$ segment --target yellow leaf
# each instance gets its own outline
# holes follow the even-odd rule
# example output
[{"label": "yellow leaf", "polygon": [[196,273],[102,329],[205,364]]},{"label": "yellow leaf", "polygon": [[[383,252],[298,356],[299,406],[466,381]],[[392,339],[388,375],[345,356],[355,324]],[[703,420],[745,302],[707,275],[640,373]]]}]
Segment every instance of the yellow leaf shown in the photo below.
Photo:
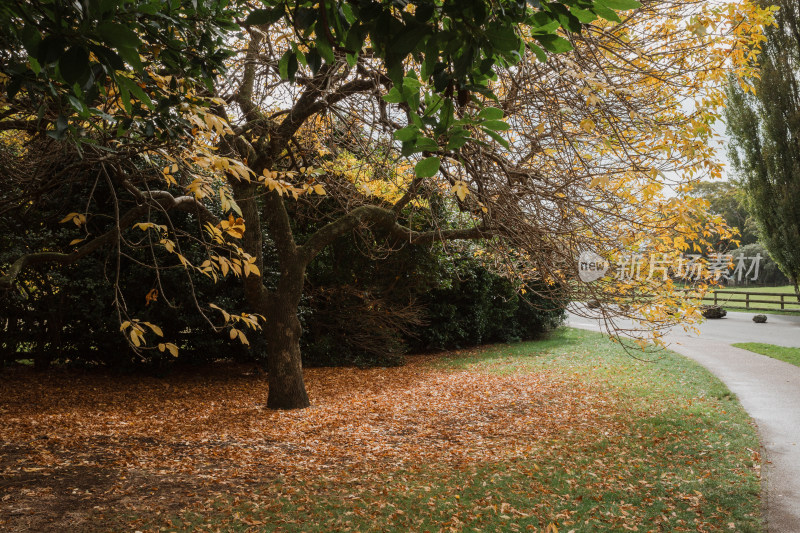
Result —
[{"label": "yellow leaf", "polygon": [[161,337],[163,337],[163,333],[162,329],[158,326],[153,324],[147,323],[146,323],[155,334]]},{"label": "yellow leaf", "polygon": [[79,238],[77,239],[73,239],[69,244],[71,245],[69,246],[74,245],[84,241],[86,239],[84,238]]},{"label": "yellow leaf", "polygon": [[455,193],[459,200],[463,201],[469,192],[469,190],[467,186],[464,182],[459,180],[460,181],[456,181],[452,188],[452,192]]},{"label": "yellow leaf", "polygon": [[238,333],[238,330],[235,328],[231,328],[230,333],[229,331],[230,339],[235,339]]}]

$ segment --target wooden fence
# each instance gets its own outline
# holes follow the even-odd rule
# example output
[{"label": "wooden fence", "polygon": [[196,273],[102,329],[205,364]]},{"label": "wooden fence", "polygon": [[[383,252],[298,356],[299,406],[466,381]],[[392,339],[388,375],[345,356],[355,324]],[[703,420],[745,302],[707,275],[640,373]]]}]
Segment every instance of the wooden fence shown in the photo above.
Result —
[{"label": "wooden fence", "polygon": [[[730,290],[707,292],[703,299],[703,303],[712,303],[715,305],[743,308],[748,310],[769,312],[779,310],[800,312],[800,305],[795,294],[789,293],[751,292]],[[760,306],[757,304],[772,304],[774,307],[768,307]],[[691,292],[691,289],[684,289],[683,292]]]}]

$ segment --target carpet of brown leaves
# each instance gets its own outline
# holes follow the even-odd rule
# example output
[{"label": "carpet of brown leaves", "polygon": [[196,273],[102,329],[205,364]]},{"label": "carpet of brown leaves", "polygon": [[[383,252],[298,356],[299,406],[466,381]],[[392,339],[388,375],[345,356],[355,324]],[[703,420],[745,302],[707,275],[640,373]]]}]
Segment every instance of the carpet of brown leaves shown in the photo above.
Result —
[{"label": "carpet of brown leaves", "polygon": [[269,411],[264,406],[268,389],[265,376],[243,367],[225,367],[164,379],[75,373],[38,375],[20,369],[0,375],[0,529],[23,531],[81,531],[102,525],[105,517],[127,512],[174,512],[217,494],[283,476],[299,479],[309,476],[344,481],[387,469],[466,464],[492,461],[532,454],[542,443],[566,433],[610,434],[617,430],[615,413],[622,407],[614,397],[566,375],[536,374],[495,375],[433,368],[423,356],[405,367],[386,369],[311,369],[305,373],[313,407],[298,411]]}]

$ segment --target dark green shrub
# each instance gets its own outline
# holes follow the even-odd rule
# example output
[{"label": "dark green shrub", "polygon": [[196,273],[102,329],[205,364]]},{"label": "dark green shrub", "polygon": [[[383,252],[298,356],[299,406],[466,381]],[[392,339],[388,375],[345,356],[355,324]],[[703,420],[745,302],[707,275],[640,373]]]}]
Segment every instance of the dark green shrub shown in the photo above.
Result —
[{"label": "dark green shrub", "polygon": [[566,302],[560,301],[547,291],[546,296],[529,291],[523,294],[517,291],[512,282],[467,259],[461,267],[459,274],[449,286],[432,290],[421,296],[420,301],[427,309],[428,326],[421,329],[417,339],[411,339],[412,345],[416,350],[450,349],[496,342],[512,342],[538,338],[559,325],[565,317],[564,310]]}]

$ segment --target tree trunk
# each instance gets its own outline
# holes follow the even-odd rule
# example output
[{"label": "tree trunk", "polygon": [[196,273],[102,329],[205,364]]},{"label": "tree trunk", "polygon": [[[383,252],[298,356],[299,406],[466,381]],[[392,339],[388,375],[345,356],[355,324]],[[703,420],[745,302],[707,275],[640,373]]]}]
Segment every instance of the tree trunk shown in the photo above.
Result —
[{"label": "tree trunk", "polygon": [[[302,330],[297,314],[304,283],[306,260],[298,254],[291,235],[291,230],[280,197],[275,193],[266,197],[266,222],[273,230],[273,237],[278,253],[281,271],[277,289],[272,291],[266,289],[260,276],[247,276],[244,280],[245,297],[254,311],[264,316],[263,333],[267,346],[267,367],[269,388],[267,406],[274,409],[291,409],[304,408],[310,405],[304,382],[300,351],[300,338]],[[233,184],[234,195],[242,211],[246,226],[243,238],[244,249],[257,259],[259,271],[264,272],[262,241],[263,237],[259,207],[256,199],[258,186],[251,183],[244,182]]]},{"label": "tree trunk", "polygon": [[790,280],[793,284],[797,300],[800,302],[800,280],[796,277]]},{"label": "tree trunk", "polygon": [[264,327],[264,334],[266,338],[268,355],[267,364],[269,389],[267,407],[274,409],[295,409],[308,407],[310,402],[305,388],[300,349],[301,326],[297,314],[297,306],[288,295],[276,294],[274,304],[267,315],[267,322]]},{"label": "tree trunk", "polygon": [[295,409],[308,407],[310,402],[305,388],[300,349],[300,340],[302,329],[297,313],[304,285],[305,271],[305,263],[295,253],[290,257],[284,257],[277,289],[265,299],[270,305],[262,312],[266,318],[264,333],[266,337],[268,357],[267,362],[269,389],[267,407],[275,409]]}]

